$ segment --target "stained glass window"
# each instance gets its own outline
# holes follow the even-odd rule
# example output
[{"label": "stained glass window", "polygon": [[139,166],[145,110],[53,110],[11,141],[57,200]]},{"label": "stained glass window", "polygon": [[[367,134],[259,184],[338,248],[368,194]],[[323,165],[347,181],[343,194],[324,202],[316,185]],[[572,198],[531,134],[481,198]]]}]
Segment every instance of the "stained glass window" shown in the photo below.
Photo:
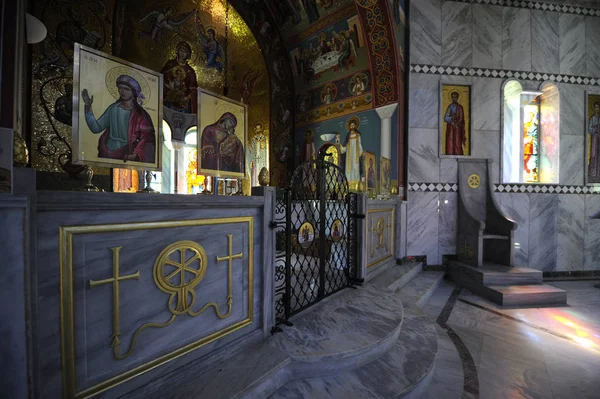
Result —
[{"label": "stained glass window", "polygon": [[539,182],[539,101],[539,97],[536,97],[533,101],[524,107],[523,142],[523,182]]}]

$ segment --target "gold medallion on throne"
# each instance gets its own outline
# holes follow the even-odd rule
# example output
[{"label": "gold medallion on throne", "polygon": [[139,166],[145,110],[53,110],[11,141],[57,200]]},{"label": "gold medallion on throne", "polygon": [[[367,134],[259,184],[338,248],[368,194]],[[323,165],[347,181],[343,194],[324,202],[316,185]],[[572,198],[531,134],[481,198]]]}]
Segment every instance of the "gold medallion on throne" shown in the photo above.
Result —
[{"label": "gold medallion on throne", "polygon": [[480,180],[480,176],[476,174],[473,174],[468,177],[468,186],[474,189],[479,187],[481,182]]}]

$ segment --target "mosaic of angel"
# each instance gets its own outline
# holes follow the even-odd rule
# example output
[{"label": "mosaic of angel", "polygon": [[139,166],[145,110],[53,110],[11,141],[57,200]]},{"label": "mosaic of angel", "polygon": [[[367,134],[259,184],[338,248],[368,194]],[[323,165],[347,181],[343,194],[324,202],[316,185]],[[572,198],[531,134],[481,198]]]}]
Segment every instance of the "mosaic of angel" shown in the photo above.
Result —
[{"label": "mosaic of angel", "polygon": [[172,6],[167,6],[161,11],[154,10],[149,13],[140,20],[139,23],[149,25],[149,29],[143,32],[139,32],[139,37],[150,39],[156,42],[160,42],[163,33],[167,31],[171,31],[185,23],[194,15],[194,10],[174,16],[176,9]]},{"label": "mosaic of angel", "polygon": [[216,28],[212,27],[205,27],[201,21],[199,16],[199,12],[196,12],[196,28],[201,45],[206,58],[206,66],[210,68],[214,68],[218,70],[218,72],[222,72],[223,64],[220,60],[224,60],[225,56],[223,47],[217,40],[217,35]]}]

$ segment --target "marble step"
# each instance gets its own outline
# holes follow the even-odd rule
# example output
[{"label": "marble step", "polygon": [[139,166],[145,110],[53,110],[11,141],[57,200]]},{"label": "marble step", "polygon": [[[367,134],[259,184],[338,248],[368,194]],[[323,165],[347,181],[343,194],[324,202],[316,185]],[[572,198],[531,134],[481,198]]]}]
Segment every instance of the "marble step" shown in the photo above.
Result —
[{"label": "marble step", "polygon": [[514,285],[508,286],[504,285],[494,286],[485,286],[490,290],[491,298],[495,302],[503,306],[534,306],[557,305],[567,305],[567,291],[545,284],[536,284],[534,285]]},{"label": "marble step", "polygon": [[422,271],[413,279],[410,282],[400,289],[400,297],[404,304],[415,304],[420,308],[424,307],[427,302],[440,285],[444,277],[444,272],[432,271]]},{"label": "marble step", "polygon": [[527,268],[505,266],[490,262],[484,262],[483,267],[476,267],[452,260],[449,268],[450,274],[462,274],[461,279],[473,283],[485,285],[520,285],[541,284],[543,281],[543,272],[538,270]]},{"label": "marble step", "polygon": [[385,288],[394,291],[398,290],[408,283],[422,271],[422,262],[412,262],[401,265],[393,265],[384,272],[371,280],[371,284],[372,284],[380,288]]},{"label": "marble step", "polygon": [[[418,308],[406,312],[401,334],[396,344],[387,353],[362,367],[330,376],[293,380],[286,384],[268,398],[273,399],[310,399],[314,398],[325,399],[354,398],[367,399],[377,399],[407,397],[419,397],[431,381],[435,368],[435,362],[438,349],[438,337],[435,326]],[[415,396],[411,395],[414,391]]]}]

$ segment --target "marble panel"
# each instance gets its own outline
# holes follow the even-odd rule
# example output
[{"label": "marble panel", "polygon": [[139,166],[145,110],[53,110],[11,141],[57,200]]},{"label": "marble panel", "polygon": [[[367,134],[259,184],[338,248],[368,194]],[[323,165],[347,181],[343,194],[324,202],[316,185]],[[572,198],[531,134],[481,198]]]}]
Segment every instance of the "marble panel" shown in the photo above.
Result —
[{"label": "marble panel", "polygon": [[560,44],[559,48],[560,62],[560,73],[565,74],[579,75],[580,76],[585,75],[587,71],[586,64],[586,26],[585,17],[577,15],[564,13],[559,13],[559,28]]},{"label": "marble panel", "polygon": [[568,135],[583,136],[585,129],[585,114],[584,110],[585,98],[585,86],[566,84],[562,83],[559,87],[560,95],[560,136]]},{"label": "marble panel", "polygon": [[522,193],[495,193],[496,200],[502,212],[509,218],[517,223],[518,227],[515,233],[515,265],[521,267],[528,267],[529,261],[529,226],[530,222],[529,205],[529,195]]},{"label": "marble panel", "polygon": [[440,88],[439,84],[441,78],[437,75],[421,74],[410,73],[410,91],[409,114],[409,123],[411,128],[437,128],[439,124],[438,116],[439,112],[439,92]]},{"label": "marble panel", "polygon": [[568,271],[583,270],[584,258],[584,234],[585,196],[574,194],[560,194],[558,198],[557,242],[557,264],[556,271]]},{"label": "marble panel", "polygon": [[469,67],[472,65],[472,5],[467,3],[449,2],[443,2],[442,9],[442,65]]},{"label": "marble panel", "polygon": [[[0,391],[6,398],[24,399],[28,397],[28,381],[26,337],[26,321],[25,308],[23,301],[26,295],[25,278],[25,260],[24,256],[26,223],[25,213],[27,200],[23,199],[15,208],[10,195],[8,196],[0,196],[0,218],[2,225],[0,232],[0,245],[2,256],[2,267],[0,273],[0,324],[0,338],[2,342],[1,358],[4,372],[0,373]],[[13,204],[9,207],[5,207],[9,201]]]},{"label": "marble panel", "polygon": [[407,256],[427,256],[427,264],[435,264],[438,258],[439,206],[439,193],[435,192],[413,192],[408,196],[407,219]]},{"label": "marble panel", "polygon": [[458,163],[456,159],[441,158],[439,162],[440,166],[440,177],[439,182],[444,183],[458,183]]},{"label": "marble panel", "polygon": [[560,181],[559,179],[561,185],[583,185],[584,175],[584,164],[583,160],[584,152],[584,136],[582,134],[578,136],[569,136],[565,135],[560,138],[560,169],[559,167]]},{"label": "marble panel", "polygon": [[505,69],[524,71],[530,71],[532,63],[531,38],[531,33],[530,10],[526,9],[504,7],[502,19],[503,27],[502,39],[503,55],[502,67]]},{"label": "marble panel", "polygon": [[499,174],[500,154],[500,130],[473,130],[473,156],[476,158],[481,158],[490,159],[494,162],[491,166],[492,178],[492,183],[497,184],[500,178]]},{"label": "marble panel", "polygon": [[530,211],[529,242],[529,268],[545,271],[554,271],[556,267],[556,261],[557,249],[556,250],[557,239],[558,195],[554,194],[530,194]]},{"label": "marble panel", "polygon": [[439,194],[439,202],[440,200],[439,211],[438,256],[439,256],[437,264],[442,264],[442,257],[445,255],[456,255],[456,249],[457,225],[458,193],[454,192],[443,192]]},{"label": "marble panel", "polygon": [[437,129],[409,129],[409,140],[410,144],[409,151],[408,174],[409,182],[438,182],[439,178],[438,135],[439,133]]},{"label": "marble panel", "polygon": [[547,11],[540,11],[534,10],[531,12],[532,50],[532,71],[551,73],[560,73],[560,59],[557,50],[559,47],[559,13]]},{"label": "marble panel", "polygon": [[585,197],[585,239],[584,270],[600,270],[600,219],[591,219],[589,218],[600,210],[600,195],[596,194],[587,194]]},{"label": "marble panel", "polygon": [[434,65],[440,65],[441,61],[441,28],[442,0],[421,0],[412,4],[410,13],[411,21],[410,57],[412,63]]},{"label": "marble panel", "polygon": [[472,104],[472,130],[500,130],[500,109],[503,79],[475,78],[473,80],[471,104]]},{"label": "marble panel", "polygon": [[472,4],[473,16],[473,67],[486,68],[499,68],[502,64],[502,22],[503,8],[499,6]]},{"label": "marble panel", "polygon": [[585,17],[586,27],[585,25],[586,41],[586,57],[587,76],[600,77],[600,17]]},{"label": "marble panel", "polygon": [[[369,207],[366,216],[367,220],[366,231],[367,268],[373,266],[393,257],[394,255],[393,229],[395,228],[394,224],[394,209],[388,207],[381,209]],[[378,232],[379,227],[383,229],[380,236]]]}]

